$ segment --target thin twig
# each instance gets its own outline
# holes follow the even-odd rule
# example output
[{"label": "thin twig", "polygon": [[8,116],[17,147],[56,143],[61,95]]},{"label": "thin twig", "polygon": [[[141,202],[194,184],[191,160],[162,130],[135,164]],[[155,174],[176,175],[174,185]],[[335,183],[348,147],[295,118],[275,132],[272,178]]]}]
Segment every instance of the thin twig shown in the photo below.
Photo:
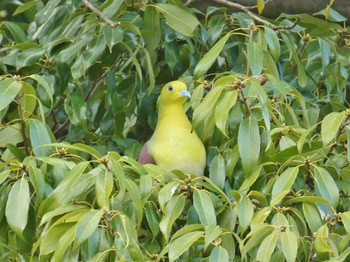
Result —
[{"label": "thin twig", "polygon": [[120,24],[120,22],[115,22],[111,20],[104,14],[99,10],[92,5],[88,0],[83,0],[84,5],[85,5],[93,12],[103,20],[111,27],[113,28],[119,26]]},{"label": "thin twig", "polygon": [[240,10],[244,12],[256,21],[261,23],[275,30],[280,29],[291,29],[295,27],[300,20],[300,17],[298,16],[293,24],[288,26],[287,25],[277,26],[260,17],[254,13],[249,10],[249,7],[244,6],[240,4],[236,3],[226,0],[213,0],[214,2],[232,7]]}]

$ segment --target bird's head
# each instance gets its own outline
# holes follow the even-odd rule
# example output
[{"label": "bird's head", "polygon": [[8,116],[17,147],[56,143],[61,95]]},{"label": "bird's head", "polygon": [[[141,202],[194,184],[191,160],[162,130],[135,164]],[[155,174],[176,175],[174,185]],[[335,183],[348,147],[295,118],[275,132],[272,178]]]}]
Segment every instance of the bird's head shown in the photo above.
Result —
[{"label": "bird's head", "polygon": [[187,89],[187,88],[186,84],[180,81],[174,81],[167,83],[162,89],[159,99],[159,103],[164,104],[174,103],[178,103],[182,104],[185,101],[186,97],[192,97]]}]

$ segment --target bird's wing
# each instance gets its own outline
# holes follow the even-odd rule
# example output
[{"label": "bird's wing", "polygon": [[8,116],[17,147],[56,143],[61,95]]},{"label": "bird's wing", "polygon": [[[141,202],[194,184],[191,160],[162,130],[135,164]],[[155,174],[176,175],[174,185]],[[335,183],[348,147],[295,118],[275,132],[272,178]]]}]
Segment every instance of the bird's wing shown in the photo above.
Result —
[{"label": "bird's wing", "polygon": [[155,164],[155,161],[151,155],[149,154],[148,149],[147,143],[145,143],[139,155],[138,162],[142,164],[149,164],[147,163]]}]

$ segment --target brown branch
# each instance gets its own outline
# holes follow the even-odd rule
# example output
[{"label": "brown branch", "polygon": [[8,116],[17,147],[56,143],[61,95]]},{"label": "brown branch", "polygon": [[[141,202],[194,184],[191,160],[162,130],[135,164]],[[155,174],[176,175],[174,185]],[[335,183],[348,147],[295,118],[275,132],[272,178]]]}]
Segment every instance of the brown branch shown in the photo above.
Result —
[{"label": "brown branch", "polygon": [[111,20],[104,14],[99,10],[92,5],[88,0],[83,0],[84,5],[86,6],[93,12],[103,20],[111,27],[113,28],[119,26],[120,24],[120,22],[115,22]]},{"label": "brown branch", "polygon": [[300,20],[300,17],[298,16],[295,21],[292,25],[287,26],[281,25],[283,26],[277,26],[260,17],[254,13],[249,10],[252,7],[247,7],[240,4],[236,3],[226,0],[213,0],[214,2],[231,7],[232,7],[244,12],[256,21],[261,23],[275,30],[280,29],[291,29],[295,27]]}]

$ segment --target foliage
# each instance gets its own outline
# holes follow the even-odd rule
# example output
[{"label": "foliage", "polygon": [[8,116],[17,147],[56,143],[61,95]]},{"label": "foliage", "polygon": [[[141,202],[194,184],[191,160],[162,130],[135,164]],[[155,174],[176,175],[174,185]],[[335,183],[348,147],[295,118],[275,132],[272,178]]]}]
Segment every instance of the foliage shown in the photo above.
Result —
[{"label": "foliage", "polygon": [[[224,8],[209,7],[205,13],[187,7],[178,0],[146,2],[111,0],[90,2],[108,18],[121,24],[113,28],[79,1],[35,0],[18,5],[19,1],[7,0],[5,4],[8,15],[1,24],[0,93],[0,156],[0,248],[1,260],[48,261],[261,261],[345,261],[350,253],[350,167],[348,94],[350,61],[349,34],[343,17],[329,6],[313,16],[302,14],[297,25],[291,29],[274,29],[256,22],[245,13],[230,13]],[[186,107],[195,129],[205,144],[208,152],[207,175],[199,179],[177,171],[168,173],[153,165],[141,165],[135,161],[142,144],[148,139],[156,123],[156,99],[162,84],[180,77],[187,82],[193,94]],[[277,26],[291,26],[297,16],[284,14],[270,22]],[[260,11],[264,8],[263,1],[258,1]]]}]

